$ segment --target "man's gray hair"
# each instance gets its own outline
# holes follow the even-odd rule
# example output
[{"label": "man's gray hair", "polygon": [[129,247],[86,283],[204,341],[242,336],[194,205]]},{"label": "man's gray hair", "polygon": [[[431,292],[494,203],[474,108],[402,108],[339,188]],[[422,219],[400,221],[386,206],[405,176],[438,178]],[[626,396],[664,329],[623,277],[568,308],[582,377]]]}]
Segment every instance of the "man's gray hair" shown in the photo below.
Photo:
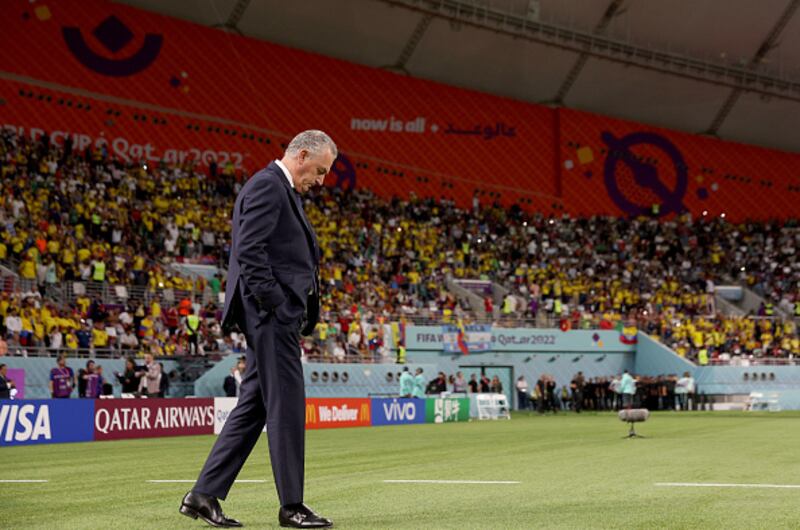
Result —
[{"label": "man's gray hair", "polygon": [[288,145],[286,149],[286,154],[295,155],[302,150],[306,150],[314,155],[322,153],[323,149],[328,148],[332,153],[335,159],[338,155],[338,151],[336,145],[328,134],[320,130],[306,130],[295,136]]}]

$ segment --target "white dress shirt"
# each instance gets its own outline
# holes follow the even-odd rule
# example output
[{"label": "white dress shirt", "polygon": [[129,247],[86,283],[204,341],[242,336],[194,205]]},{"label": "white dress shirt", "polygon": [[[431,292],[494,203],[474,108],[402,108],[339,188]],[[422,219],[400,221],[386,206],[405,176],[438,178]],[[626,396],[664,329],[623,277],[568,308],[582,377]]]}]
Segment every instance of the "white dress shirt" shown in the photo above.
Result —
[{"label": "white dress shirt", "polygon": [[293,188],[295,188],[291,174],[288,169],[282,162],[282,161],[276,159],[275,162],[282,171],[289,182],[290,186]]}]

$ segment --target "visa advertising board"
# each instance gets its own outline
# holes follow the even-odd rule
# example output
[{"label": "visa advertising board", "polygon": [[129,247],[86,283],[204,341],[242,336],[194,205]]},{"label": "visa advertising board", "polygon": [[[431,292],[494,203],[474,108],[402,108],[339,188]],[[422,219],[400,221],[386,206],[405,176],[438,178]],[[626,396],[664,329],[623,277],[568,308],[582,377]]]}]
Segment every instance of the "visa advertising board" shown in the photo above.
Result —
[{"label": "visa advertising board", "polygon": [[36,444],[90,441],[94,439],[94,432],[92,428],[92,421],[94,410],[94,401],[88,400],[0,400],[0,446],[27,445]]}]

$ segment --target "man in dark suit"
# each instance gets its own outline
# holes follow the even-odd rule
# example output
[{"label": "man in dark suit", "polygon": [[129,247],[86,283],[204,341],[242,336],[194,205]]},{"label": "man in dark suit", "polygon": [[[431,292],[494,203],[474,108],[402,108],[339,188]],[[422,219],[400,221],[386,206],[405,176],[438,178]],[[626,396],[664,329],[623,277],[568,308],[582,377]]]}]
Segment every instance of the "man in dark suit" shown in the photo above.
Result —
[{"label": "man in dark suit", "polygon": [[303,503],[305,436],[305,398],[303,372],[300,357],[299,334],[308,335],[313,331],[319,316],[319,290],[318,267],[320,253],[315,233],[304,213],[300,195],[322,184],[338,153],[334,142],[322,131],[310,130],[299,134],[287,146],[283,159],[274,161],[251,177],[241,190],[235,203],[232,220],[232,241],[222,328],[239,327],[247,338],[246,369],[241,383],[238,403],[229,416],[192,490],[184,498],[180,508],[181,513],[219,527],[238,527],[242,524],[223,515],[218,499],[225,499],[237,475],[257,441],[265,423],[274,478],[280,502],[279,519],[281,526],[300,528],[324,528],[332,526],[331,521],[317,515]]},{"label": "man in dark suit", "polygon": [[10,390],[13,386],[9,382],[7,376],[7,368],[5,364],[0,364],[0,399],[10,399]]}]

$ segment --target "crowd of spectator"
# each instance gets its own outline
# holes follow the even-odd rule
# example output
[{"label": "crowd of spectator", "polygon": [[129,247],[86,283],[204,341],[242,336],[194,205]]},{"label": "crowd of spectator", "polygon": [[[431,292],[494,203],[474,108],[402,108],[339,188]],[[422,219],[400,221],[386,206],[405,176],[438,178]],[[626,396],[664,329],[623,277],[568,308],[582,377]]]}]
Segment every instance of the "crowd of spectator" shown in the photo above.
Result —
[{"label": "crowd of spectator", "polygon": [[190,301],[163,308],[156,299],[146,305],[142,300],[132,303],[105,304],[81,295],[74,304],[60,304],[35,292],[19,293],[1,292],[0,297],[0,354],[23,354],[30,350],[44,349],[54,354],[65,353],[81,356],[120,356],[152,354],[158,356],[167,356],[189,354],[205,354],[222,351],[243,350],[243,337],[223,334],[218,322],[220,309],[213,305],[202,307],[198,316]]},{"label": "crowd of spectator", "polygon": [[[324,187],[305,197],[306,212],[317,232],[323,254],[320,274],[322,283],[321,320],[311,340],[302,341],[307,359],[331,361],[383,361],[394,356],[406,322],[467,322],[486,312],[497,326],[524,322],[575,328],[637,326],[660,338],[681,354],[701,362],[724,362],[727,356],[787,357],[800,355],[796,324],[724,317],[716,311],[713,293],[717,284],[742,282],[764,297],[763,317],[783,310],[800,316],[800,263],[793,258],[800,239],[797,222],[733,224],[721,218],[681,216],[667,221],[654,219],[548,217],[474,200],[472,210],[459,209],[452,201],[416,198],[384,200],[367,190]],[[224,265],[229,253],[229,213],[244,177],[231,166],[200,168],[189,162],[178,165],[125,163],[113,159],[103,147],[81,151],[49,143],[46,136],[34,142],[5,130],[0,135],[3,198],[0,202],[0,262],[15,268],[23,282],[21,292],[3,294],[0,303],[4,348],[44,347],[56,351],[110,349],[124,354],[148,352],[158,356],[243,351],[245,339],[238,333],[222,334],[216,295],[224,290],[224,278],[180,275],[172,266],[180,260]],[[169,290],[191,293],[178,302],[161,305],[159,296],[110,303],[87,294],[57,304],[56,286],[74,280],[93,285],[132,285],[152,294]],[[482,307],[473,307],[444,288],[449,277],[491,280],[510,289],[497,308],[489,297]],[[211,291],[210,304],[196,294]]]},{"label": "crowd of spectator", "polygon": [[661,319],[640,322],[640,328],[652,335],[659,337],[678,354],[701,365],[716,364],[727,364],[736,359],[766,361],[800,357],[800,337],[797,326],[799,321],[790,319],[778,320],[763,318],[723,316],[719,314],[704,316],[688,317],[667,313]]},{"label": "crowd of spectator", "polygon": [[645,317],[672,308],[688,315],[711,314],[715,311],[713,293],[719,283],[743,283],[767,299],[764,314],[775,314],[775,305],[788,313],[794,312],[800,291],[800,264],[793,257],[800,242],[800,229],[796,222],[733,224],[722,218],[694,217],[686,214],[668,221],[645,218],[632,219],[604,217],[549,219],[539,215],[523,221],[524,227],[503,240],[500,250],[509,245],[509,266],[498,270],[498,278],[503,278],[529,301],[521,307],[532,316],[542,310],[567,316],[575,306],[581,306],[591,314],[613,311],[627,317]]},{"label": "crowd of spectator", "polygon": [[185,288],[192,280],[171,273],[163,266],[176,258],[210,258],[215,264],[225,256],[231,198],[235,191],[230,175],[196,171],[191,162],[180,166],[127,164],[111,159],[104,147],[78,152],[73,150],[68,140],[62,148],[49,143],[46,136],[34,142],[5,130],[0,133],[3,203],[0,213],[0,259],[13,258],[18,262],[21,277],[41,285],[78,279],[155,288]]}]

